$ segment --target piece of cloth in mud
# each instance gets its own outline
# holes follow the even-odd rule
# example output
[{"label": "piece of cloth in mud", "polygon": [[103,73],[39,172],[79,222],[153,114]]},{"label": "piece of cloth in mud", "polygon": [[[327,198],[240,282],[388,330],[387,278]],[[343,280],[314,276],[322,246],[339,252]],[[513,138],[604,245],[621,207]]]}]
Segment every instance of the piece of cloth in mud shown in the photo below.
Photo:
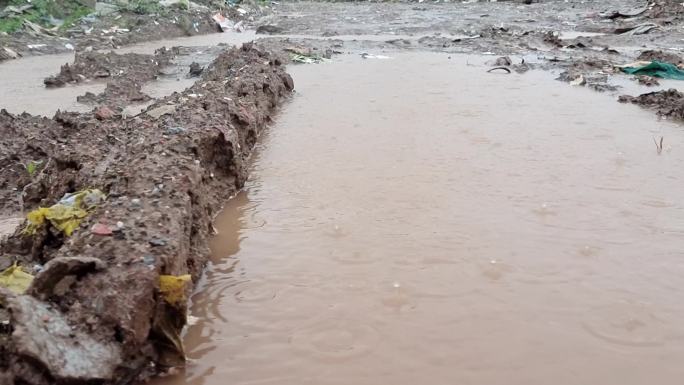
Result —
[{"label": "piece of cloth in mud", "polygon": [[628,74],[635,75],[643,75],[660,78],[679,80],[684,80],[684,71],[675,65],[674,64],[657,61],[653,61],[647,64],[639,66],[631,66],[621,67],[622,71]]}]

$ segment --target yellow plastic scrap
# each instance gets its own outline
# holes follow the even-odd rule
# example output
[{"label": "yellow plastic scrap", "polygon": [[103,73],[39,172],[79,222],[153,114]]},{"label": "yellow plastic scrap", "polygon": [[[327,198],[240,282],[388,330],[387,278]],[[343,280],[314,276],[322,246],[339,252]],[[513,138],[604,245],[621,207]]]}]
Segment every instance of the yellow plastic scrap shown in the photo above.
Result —
[{"label": "yellow plastic scrap", "polygon": [[0,273],[0,286],[7,288],[15,293],[20,294],[24,293],[27,289],[31,283],[34,277],[32,275],[25,272],[15,262],[14,265]]},{"label": "yellow plastic scrap", "polygon": [[48,208],[42,207],[28,213],[27,217],[29,224],[25,231],[29,234],[35,234],[36,230],[44,225],[47,220],[53,226],[64,233],[66,236],[70,236],[74,230],[78,228],[82,220],[89,215],[89,211],[106,199],[106,195],[97,189],[89,189],[65,195],[58,203]]},{"label": "yellow plastic scrap", "polygon": [[159,279],[160,289],[162,296],[166,302],[173,306],[177,306],[183,304],[185,301],[186,284],[191,280],[191,275],[187,274],[179,276],[167,275],[160,275]]},{"label": "yellow plastic scrap", "polygon": [[177,366],[182,366],[185,362],[185,354],[181,334],[187,318],[186,295],[187,284],[191,281],[191,276],[188,274],[179,276],[167,275],[159,275],[159,289],[165,303],[163,307],[164,311],[155,318],[153,324],[153,331],[159,339],[157,347],[159,354],[159,363],[164,366],[172,367]]}]

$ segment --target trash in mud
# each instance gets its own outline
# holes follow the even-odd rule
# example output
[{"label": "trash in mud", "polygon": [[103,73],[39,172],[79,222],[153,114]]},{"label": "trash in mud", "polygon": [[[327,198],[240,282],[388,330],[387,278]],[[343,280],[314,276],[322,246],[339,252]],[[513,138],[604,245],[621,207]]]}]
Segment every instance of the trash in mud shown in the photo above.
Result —
[{"label": "trash in mud", "polygon": [[74,193],[67,194],[56,204],[50,207],[42,207],[28,213],[27,218],[29,223],[25,231],[28,234],[33,234],[48,222],[55,228],[63,233],[67,236],[71,236],[75,229],[80,225],[81,221],[89,215],[89,211],[105,200],[106,196],[100,190],[95,189],[91,190],[85,190]]},{"label": "trash in mud", "polygon": [[31,274],[24,272],[21,267],[14,263],[12,266],[0,273],[0,287],[4,287],[18,294],[22,294],[27,290],[34,278]]},{"label": "trash in mud", "polygon": [[363,53],[359,56],[364,59],[379,59],[384,60],[391,59],[391,57],[390,56],[382,55],[377,55],[365,53]]},{"label": "trash in mud", "polygon": [[244,24],[241,22],[234,23],[220,13],[215,13],[212,17],[221,32],[227,32],[231,30],[238,32],[242,32],[244,29]]},{"label": "trash in mud", "polygon": [[684,80],[684,70],[673,64],[656,61],[650,62],[639,62],[620,67],[621,71],[631,75],[642,75],[665,79]]},{"label": "trash in mud", "polygon": [[186,275],[177,276],[167,275],[160,275],[159,280],[159,289],[162,296],[166,302],[173,306],[177,306],[183,303],[186,299],[186,291],[188,284],[191,280],[191,276],[186,274]]},{"label": "trash in mud", "polygon": [[582,86],[586,85],[586,80],[583,75],[579,75],[578,77],[568,83],[571,85],[574,86]]},{"label": "trash in mud", "polygon": [[637,25],[628,27],[624,27],[616,28],[615,31],[616,34],[627,35],[633,36],[636,35],[646,34],[656,29],[658,29],[661,27],[659,25],[652,23],[644,23]]},{"label": "trash in mud", "polygon": [[181,336],[181,332],[187,320],[186,292],[191,281],[191,275],[174,276],[170,275],[160,275],[159,280],[159,291],[164,301],[162,308],[161,315],[155,319],[153,326],[153,332],[155,336],[159,341],[160,364],[169,367],[182,365],[185,361],[185,351]]},{"label": "trash in mud", "polygon": [[294,53],[290,53],[290,60],[295,63],[306,64],[311,64],[320,63],[326,60],[326,59],[320,56],[316,55],[307,55]]}]

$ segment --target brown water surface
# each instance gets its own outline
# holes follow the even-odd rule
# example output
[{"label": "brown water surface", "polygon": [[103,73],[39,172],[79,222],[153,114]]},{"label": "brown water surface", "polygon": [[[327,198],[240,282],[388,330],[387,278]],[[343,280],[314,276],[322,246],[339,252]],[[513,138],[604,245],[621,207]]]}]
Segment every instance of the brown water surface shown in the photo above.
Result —
[{"label": "brown water surface", "polygon": [[[333,63],[290,67],[298,92],[259,145],[248,186],[225,209],[216,222],[220,234],[213,241],[214,258],[191,309],[198,322],[187,331],[188,368],[182,374],[156,381],[160,384],[276,384],[280,385],[551,384],[680,384],[684,375],[684,215],[682,174],[684,133],[679,125],[656,121],[652,114],[591,91],[552,81],[550,74],[501,75],[484,73],[483,59],[422,53],[396,55],[384,61],[343,55]],[[665,150],[658,156],[651,137],[664,135]]]}]

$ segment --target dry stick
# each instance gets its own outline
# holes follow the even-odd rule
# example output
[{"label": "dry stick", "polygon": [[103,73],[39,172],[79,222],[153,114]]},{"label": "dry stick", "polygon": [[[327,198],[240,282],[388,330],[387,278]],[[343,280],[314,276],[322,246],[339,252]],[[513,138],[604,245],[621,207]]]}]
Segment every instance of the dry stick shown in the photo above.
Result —
[{"label": "dry stick", "polygon": [[660,156],[661,152],[662,154],[664,136],[663,138],[661,135],[660,140],[659,144],[655,137],[653,137],[653,140],[656,146],[657,152]]}]

